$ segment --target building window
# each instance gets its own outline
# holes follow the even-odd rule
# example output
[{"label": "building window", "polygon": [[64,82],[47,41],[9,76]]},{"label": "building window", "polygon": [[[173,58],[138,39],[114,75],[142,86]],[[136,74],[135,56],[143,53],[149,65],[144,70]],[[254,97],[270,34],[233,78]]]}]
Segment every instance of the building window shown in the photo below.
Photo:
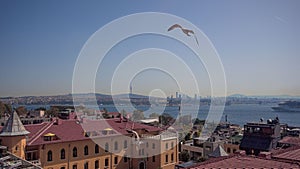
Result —
[{"label": "building window", "polygon": [[84,148],[84,155],[88,155],[88,147],[87,144]]},{"label": "building window", "polygon": [[115,141],[114,146],[114,150],[117,151],[118,149],[118,143],[119,142]]},{"label": "building window", "polygon": [[72,169],[77,169],[77,164],[74,164],[72,167]]},{"label": "building window", "polygon": [[18,151],[18,145],[15,146],[15,151]]},{"label": "building window", "polygon": [[61,159],[65,159],[65,149],[61,149],[60,156]]},{"label": "building window", "polygon": [[174,146],[174,142],[171,142],[171,147],[173,150]]},{"label": "building window", "polygon": [[99,147],[97,143],[95,146],[95,154],[98,154],[99,152]]},{"label": "building window", "polygon": [[124,148],[125,150],[128,146],[127,140],[125,140],[124,143]]},{"label": "building window", "polygon": [[47,161],[52,161],[52,151],[50,149],[47,154]]},{"label": "building window", "polygon": [[84,165],[84,169],[88,169],[88,162],[85,162]]},{"label": "building window", "polygon": [[60,169],[65,169],[65,167],[61,167]]},{"label": "building window", "polygon": [[168,150],[168,144],[167,142],[165,146],[166,150]]},{"label": "building window", "polygon": [[146,143],[146,148],[150,147],[149,146],[149,143],[147,141]]},{"label": "building window", "polygon": [[114,158],[114,164],[117,165],[118,163],[118,157],[116,155]]},{"label": "building window", "polygon": [[73,149],[73,157],[77,157],[77,148],[75,146]]},{"label": "building window", "polygon": [[96,160],[95,163],[95,169],[99,169],[99,160]]},{"label": "building window", "polygon": [[174,162],[174,154],[172,152],[171,157],[171,162]]},{"label": "building window", "polygon": [[124,162],[125,164],[128,160],[128,157],[124,157]]},{"label": "building window", "polygon": [[109,165],[109,159],[107,157],[105,160],[105,167],[108,167]]},{"label": "building window", "polygon": [[152,162],[155,162],[155,156],[152,156]]},{"label": "building window", "polygon": [[165,162],[168,163],[168,154],[166,154],[165,157]]},{"label": "building window", "polygon": [[155,149],[155,144],[153,142],[152,147],[152,149]]},{"label": "building window", "polygon": [[227,149],[227,153],[231,153],[231,149],[228,147]]},{"label": "building window", "polygon": [[108,152],[109,150],[109,144],[107,142],[105,145],[105,152]]}]

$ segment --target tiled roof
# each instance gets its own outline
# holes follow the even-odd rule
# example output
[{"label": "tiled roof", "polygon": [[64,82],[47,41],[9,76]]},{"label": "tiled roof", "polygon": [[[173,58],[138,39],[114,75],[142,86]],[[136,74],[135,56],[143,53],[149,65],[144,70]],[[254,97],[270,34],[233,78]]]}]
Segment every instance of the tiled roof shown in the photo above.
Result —
[{"label": "tiled roof", "polygon": [[[36,145],[52,143],[66,142],[71,141],[88,139],[89,138],[84,136],[84,131],[79,123],[75,120],[63,120],[62,119],[61,124],[56,125],[56,124],[52,122],[48,122],[47,126],[39,125],[41,126],[34,126],[30,125],[24,126],[30,131],[31,129],[35,131],[43,130],[38,133],[40,134],[34,136],[34,138],[29,138],[29,140],[33,140],[29,142],[29,145]],[[50,142],[44,140],[43,135],[47,134],[48,133],[54,133],[57,137],[59,139]]]},{"label": "tiled roof", "polygon": [[300,145],[300,138],[298,137],[292,137],[289,136],[285,137],[278,142],[284,144],[296,145]]},{"label": "tiled roof", "polygon": [[[125,134],[132,133],[129,131],[134,130],[144,129],[147,131],[160,131],[160,128],[155,127],[142,124],[130,121],[124,122],[123,120],[121,123],[119,119],[94,120],[86,120],[82,123],[76,120],[63,120],[59,119],[58,122],[45,122],[40,124],[28,125],[25,126],[26,129],[32,133],[29,136],[29,145],[38,145],[42,144],[55,143],[73,141],[90,139],[84,135],[89,132],[93,132],[96,136],[101,137],[105,137],[108,135],[103,135],[101,131],[107,130],[108,128],[113,130],[109,136],[112,134],[118,135],[119,134]],[[44,140],[43,136],[48,133],[53,133],[58,138],[50,142]]]},{"label": "tiled roof", "polygon": [[273,158],[278,159],[280,159],[286,161],[295,161],[300,162],[300,149],[299,147],[296,149],[292,150],[278,154],[273,156]]},{"label": "tiled roof", "polygon": [[269,160],[261,158],[249,156],[245,156],[233,155],[234,156],[226,157],[222,157],[211,160],[198,164],[197,166],[191,167],[191,169],[214,168],[299,168],[299,165],[294,163],[283,162],[274,160]]},{"label": "tiled roof", "polygon": [[15,110],[10,116],[5,125],[2,129],[0,135],[1,136],[13,136],[26,135],[30,133],[24,128],[24,127],[19,117],[16,112]]}]

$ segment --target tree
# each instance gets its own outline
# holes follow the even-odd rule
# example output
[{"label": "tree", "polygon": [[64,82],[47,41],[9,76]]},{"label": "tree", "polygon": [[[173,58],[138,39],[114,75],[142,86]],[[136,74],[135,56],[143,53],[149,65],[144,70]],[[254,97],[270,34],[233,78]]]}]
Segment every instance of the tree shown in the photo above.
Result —
[{"label": "tree", "polygon": [[149,116],[149,118],[158,118],[159,116],[159,114],[158,114],[154,112],[155,113],[151,113]]},{"label": "tree", "polygon": [[135,121],[136,121],[140,120],[145,119],[143,111],[139,110],[134,110],[136,111],[133,111],[132,119]]},{"label": "tree", "polygon": [[187,153],[189,152],[185,150],[180,153],[180,157],[181,161],[188,162],[190,157],[189,153]]},{"label": "tree", "polygon": [[26,116],[28,112],[25,106],[20,106],[15,109],[18,115],[21,116]]},{"label": "tree", "polygon": [[197,118],[194,120],[194,125],[204,125],[205,121],[206,120],[201,120]]},{"label": "tree", "polygon": [[59,112],[59,109],[56,107],[50,107],[50,109],[46,111],[46,115],[49,117],[57,117]]},{"label": "tree", "polygon": [[11,105],[7,104],[4,103],[0,101],[0,117],[6,114],[10,114],[12,112],[12,108]]},{"label": "tree", "polygon": [[187,141],[191,139],[191,133],[189,133],[191,132],[187,133],[184,139],[186,141]]},{"label": "tree", "polygon": [[164,113],[163,114],[159,116],[159,123],[163,125],[170,125],[174,123],[175,121],[175,120],[170,114]]},{"label": "tree", "polygon": [[110,118],[108,112],[109,111],[105,108],[103,108],[103,110],[102,117],[106,119]]}]

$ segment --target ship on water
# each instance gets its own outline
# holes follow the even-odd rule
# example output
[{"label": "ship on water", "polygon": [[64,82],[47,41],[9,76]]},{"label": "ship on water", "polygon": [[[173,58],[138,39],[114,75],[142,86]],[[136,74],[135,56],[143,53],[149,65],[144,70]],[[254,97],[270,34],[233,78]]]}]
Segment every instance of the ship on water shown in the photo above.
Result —
[{"label": "ship on water", "polygon": [[282,102],[277,105],[279,106],[273,107],[271,108],[275,111],[286,112],[300,112],[300,101],[284,101],[286,102]]}]

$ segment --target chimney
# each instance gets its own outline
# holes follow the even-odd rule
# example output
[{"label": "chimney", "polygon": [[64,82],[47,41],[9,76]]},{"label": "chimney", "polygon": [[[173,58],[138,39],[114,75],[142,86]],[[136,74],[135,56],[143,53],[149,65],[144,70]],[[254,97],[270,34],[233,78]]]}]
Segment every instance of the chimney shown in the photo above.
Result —
[{"label": "chimney", "polygon": [[260,152],[258,156],[265,159],[271,159],[271,154],[273,153],[269,152]]},{"label": "chimney", "polygon": [[240,156],[245,156],[246,155],[246,151],[242,150],[238,150],[240,151],[237,151],[233,154],[242,155]]}]

